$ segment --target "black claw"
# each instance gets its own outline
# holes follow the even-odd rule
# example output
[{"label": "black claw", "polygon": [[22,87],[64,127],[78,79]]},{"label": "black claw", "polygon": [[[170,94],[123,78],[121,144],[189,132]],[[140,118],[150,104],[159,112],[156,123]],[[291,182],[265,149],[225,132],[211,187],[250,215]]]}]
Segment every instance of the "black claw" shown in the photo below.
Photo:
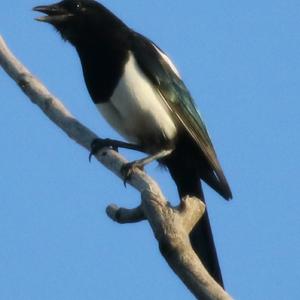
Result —
[{"label": "black claw", "polygon": [[111,145],[109,139],[102,139],[98,138],[93,140],[90,147],[91,147],[91,150],[89,156],[89,162],[91,162],[92,156],[95,155],[101,150],[106,147],[110,147]]},{"label": "black claw", "polygon": [[138,168],[138,169],[143,170],[144,168],[144,166],[137,161],[132,161],[134,162],[130,162],[123,165],[121,169],[121,174],[122,174],[124,178],[123,182],[125,187],[127,187],[127,181],[130,180],[131,177],[134,172],[134,170]]},{"label": "black claw", "polygon": [[133,164],[131,163],[127,163],[123,165],[121,169],[121,173],[123,176],[124,177],[123,182],[124,186],[127,187],[127,181],[129,180],[132,175],[133,171]]},{"label": "black claw", "polygon": [[99,145],[101,142],[101,140],[99,139],[94,139],[91,144],[90,148],[91,148],[89,155],[89,162],[91,162],[92,156],[96,154],[100,149],[102,147],[99,147]]},{"label": "black claw", "polygon": [[90,150],[89,159],[88,157],[90,164],[91,162],[92,156],[95,154],[91,151]]},{"label": "black claw", "polygon": [[113,145],[112,148],[114,151],[119,152],[119,148],[118,147]]}]

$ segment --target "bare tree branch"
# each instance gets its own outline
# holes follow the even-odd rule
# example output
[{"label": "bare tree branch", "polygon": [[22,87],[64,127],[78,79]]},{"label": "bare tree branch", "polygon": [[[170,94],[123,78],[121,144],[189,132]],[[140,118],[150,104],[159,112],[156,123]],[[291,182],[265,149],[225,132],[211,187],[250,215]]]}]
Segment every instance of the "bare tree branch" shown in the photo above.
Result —
[{"label": "bare tree branch", "polygon": [[[107,209],[108,216],[113,220],[119,223],[130,223],[148,220],[158,241],[160,250],[162,254],[170,266],[195,296],[197,299],[210,300],[227,300],[231,298],[214,280],[209,274],[193,250],[189,238],[189,234],[195,225],[202,216],[205,210],[204,204],[198,199],[194,197],[187,197],[182,200],[180,206],[176,208],[171,207],[163,195],[157,183],[144,172],[136,169],[128,183],[140,192],[142,201],[140,206],[134,209],[119,208],[114,205],[110,205]],[[72,115],[57,98],[52,95],[43,84],[32,75],[13,55],[9,50],[1,36],[0,37],[0,64],[6,72],[19,86],[34,104],[38,105],[45,115],[64,131],[69,137],[88,150],[90,150],[91,143],[97,136],[73,117]],[[96,156],[100,162],[118,176],[122,179],[121,168],[126,161],[119,153],[107,148],[99,152]]]},{"label": "bare tree branch", "polygon": [[146,220],[146,218],[143,210],[141,206],[138,207],[133,209],[119,208],[115,205],[113,204],[108,206],[106,210],[107,214],[112,220],[121,224],[136,223],[141,221]]}]

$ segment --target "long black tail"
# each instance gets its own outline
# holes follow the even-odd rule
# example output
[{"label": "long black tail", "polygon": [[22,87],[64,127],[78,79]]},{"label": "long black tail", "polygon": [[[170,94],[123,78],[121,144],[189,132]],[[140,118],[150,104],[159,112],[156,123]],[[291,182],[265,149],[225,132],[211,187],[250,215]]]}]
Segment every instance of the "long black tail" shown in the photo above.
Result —
[{"label": "long black tail", "polygon": [[190,239],[194,250],[212,277],[224,288],[224,285],[220,267],[213,237],[211,228],[208,214],[206,208],[205,214],[195,227],[190,235]]},{"label": "long black tail", "polygon": [[[195,252],[210,274],[223,288],[224,286],[222,276],[218,260],[217,254],[213,237],[208,215],[206,208],[205,214],[194,228],[190,236],[191,243]],[[177,186],[178,191],[181,198],[187,195],[199,197],[204,202],[204,198],[198,171],[194,168],[181,163],[176,158],[175,161],[171,158],[166,164]]]}]

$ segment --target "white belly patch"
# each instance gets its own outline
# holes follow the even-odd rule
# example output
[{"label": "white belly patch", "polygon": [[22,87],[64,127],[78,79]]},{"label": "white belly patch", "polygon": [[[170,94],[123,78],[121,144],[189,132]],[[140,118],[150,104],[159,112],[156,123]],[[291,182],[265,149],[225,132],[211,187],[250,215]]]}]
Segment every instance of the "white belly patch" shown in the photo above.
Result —
[{"label": "white belly patch", "polygon": [[171,141],[176,135],[177,131],[174,121],[171,116],[169,111],[160,95],[139,67],[133,55],[130,53],[129,59],[126,64],[124,73],[119,82],[109,102],[96,104],[98,109],[111,126],[130,142],[143,144],[145,146],[162,142],[162,140]]}]

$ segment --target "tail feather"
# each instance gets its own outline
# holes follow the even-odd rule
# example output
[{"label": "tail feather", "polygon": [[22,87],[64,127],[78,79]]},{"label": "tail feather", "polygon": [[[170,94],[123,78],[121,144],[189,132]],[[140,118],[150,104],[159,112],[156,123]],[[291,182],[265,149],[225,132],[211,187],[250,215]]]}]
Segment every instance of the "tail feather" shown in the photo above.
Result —
[{"label": "tail feather", "polygon": [[[224,285],[215,245],[209,220],[207,209],[206,209],[205,213],[196,225],[190,235],[191,244],[195,252],[203,264],[212,277],[224,288]],[[172,177],[176,183],[180,198],[182,198],[188,195],[197,197],[205,202],[202,190],[200,179],[197,171],[193,172],[190,168],[186,169],[181,165],[177,163],[170,163],[170,160],[167,164]]]},{"label": "tail feather", "polygon": [[[209,219],[208,211],[206,206],[205,212],[201,219],[198,222],[190,234],[190,240],[193,248],[195,252],[211,276],[224,288],[224,284],[218,258],[214,240]],[[183,189],[178,187],[179,193],[181,198],[187,195],[187,194],[195,196],[202,200],[205,204],[205,201],[200,181],[198,179],[197,186],[192,193],[192,190],[188,193],[180,191]]]},{"label": "tail feather", "polygon": [[226,200],[228,200],[232,199],[232,193],[230,189],[229,185],[222,171],[219,172],[218,175],[211,169],[211,171],[209,166],[208,169],[210,170],[207,170],[201,174],[201,178],[213,189]]},{"label": "tail feather", "polygon": [[224,288],[224,284],[220,267],[211,228],[208,213],[206,208],[205,213],[201,219],[196,225],[190,235],[191,244],[195,252],[198,256],[212,277]]}]

